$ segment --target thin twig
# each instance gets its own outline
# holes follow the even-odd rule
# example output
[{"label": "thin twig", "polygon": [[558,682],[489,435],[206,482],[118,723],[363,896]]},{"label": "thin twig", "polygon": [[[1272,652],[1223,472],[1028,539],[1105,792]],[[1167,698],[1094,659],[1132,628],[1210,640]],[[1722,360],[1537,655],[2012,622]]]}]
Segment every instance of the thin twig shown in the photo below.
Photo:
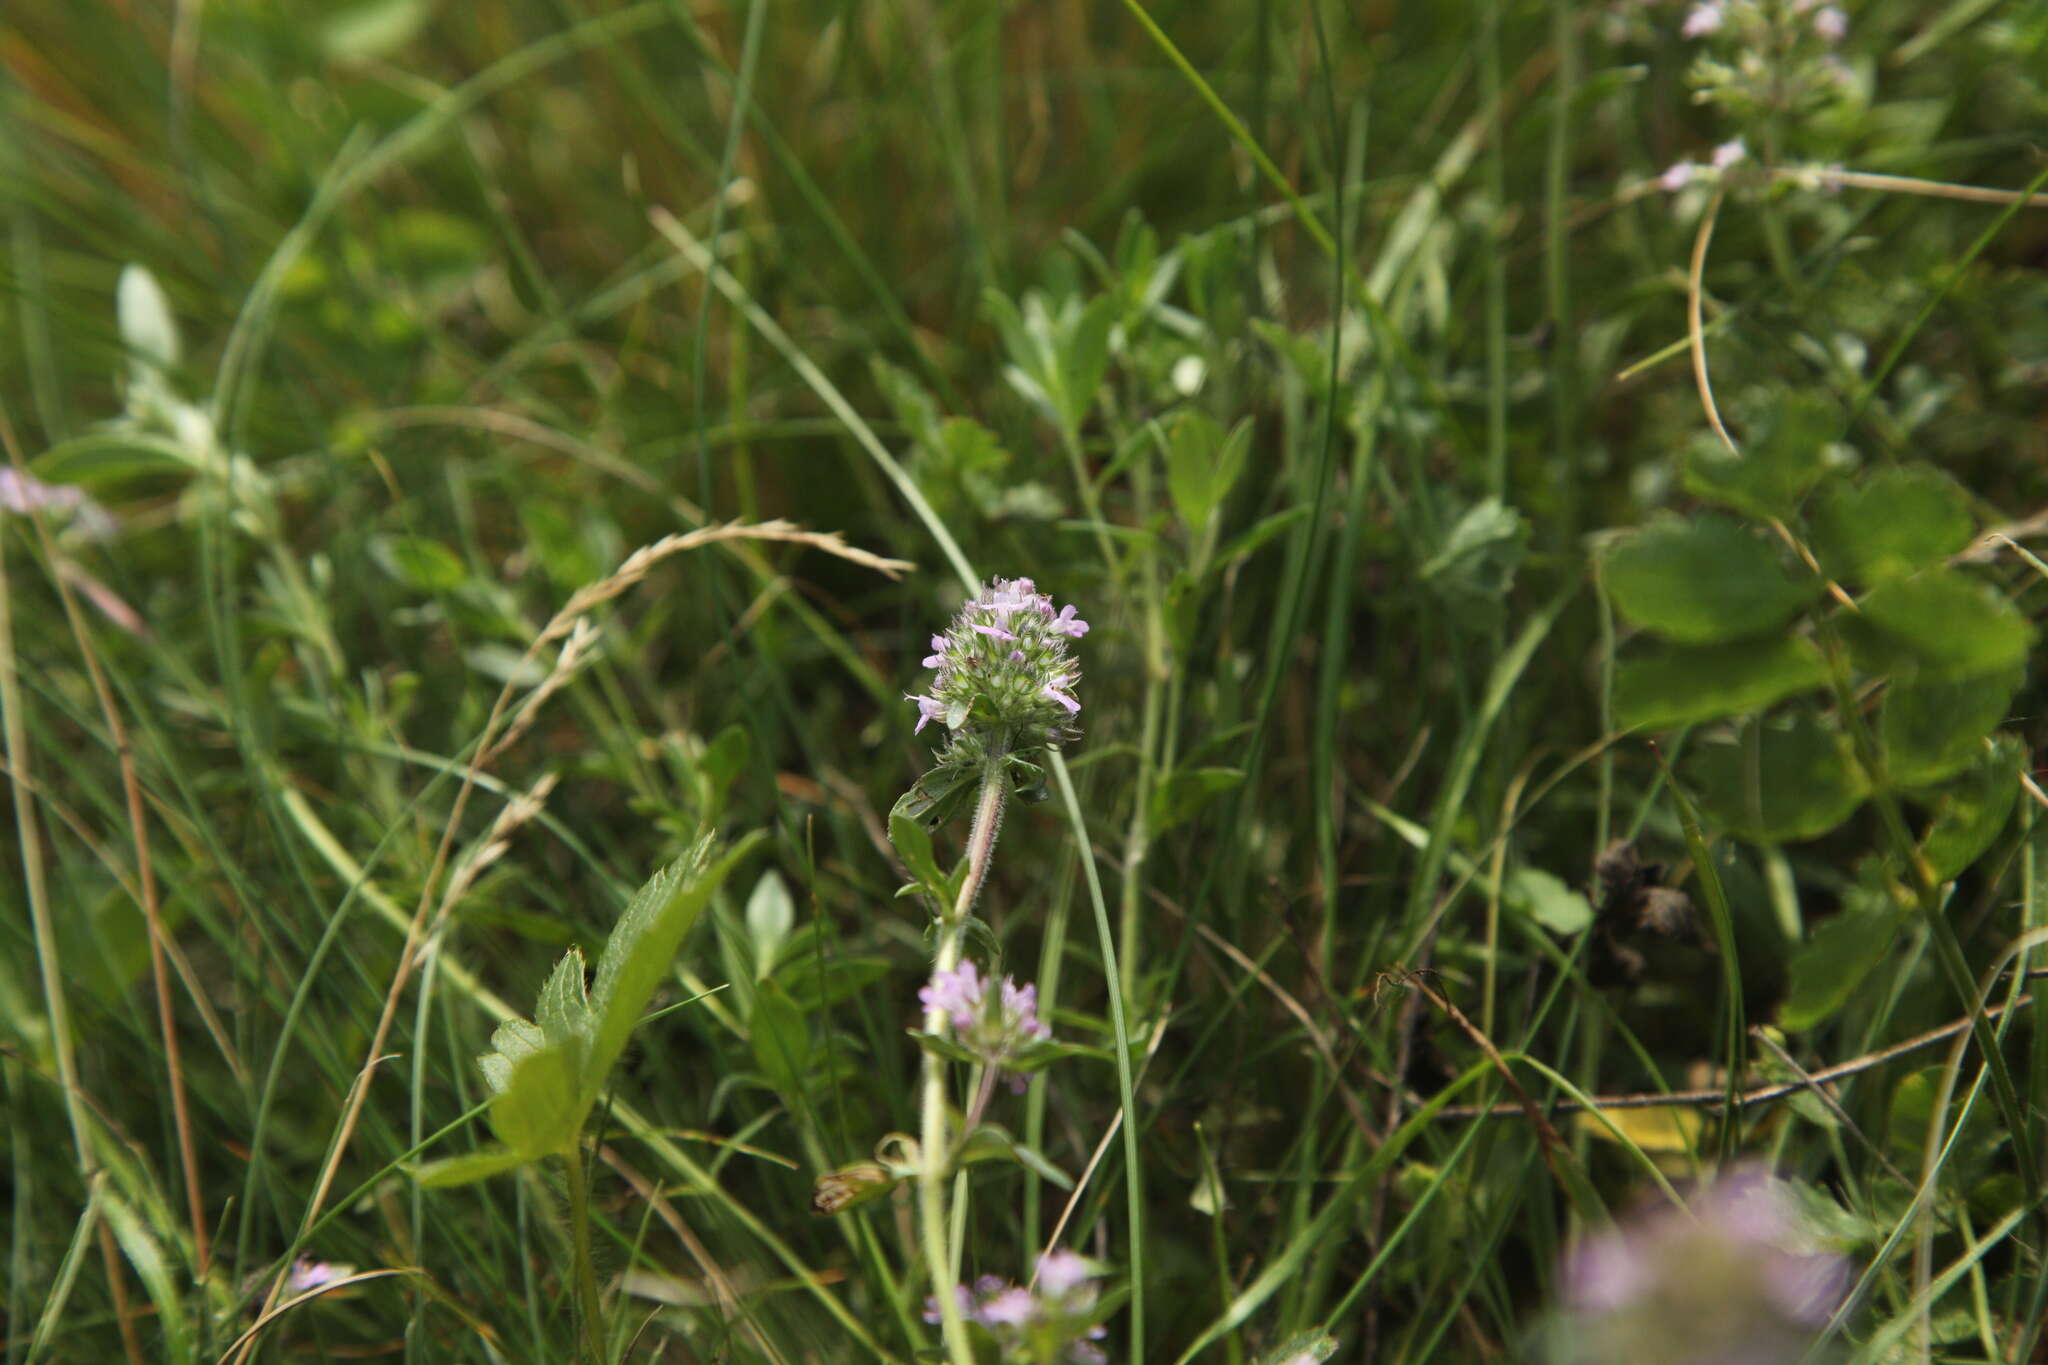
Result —
[{"label": "thin twig", "polygon": [[[1973,1027],[1973,1018],[1964,1017],[1855,1059],[1807,1073],[1795,1081],[1769,1084],[1733,1094],[1733,1104],[1739,1109],[1783,1099],[1809,1089],[1870,1070],[1903,1056],[1952,1038]],[[1717,1088],[1590,1097],[1586,1103],[1564,1098],[1550,1102],[1551,1113],[1612,1109],[1633,1109],[1666,1106],[1721,1107],[1731,1098],[1725,1089]],[[1516,1116],[1525,1112],[1520,1104],[1510,1103],[1487,1106],[1446,1106],[1431,1115],[1436,1121]],[[1985,1008],[1987,1019],[2030,1004],[2032,995],[2023,995],[2008,1004]],[[2048,975],[2048,966],[2028,971],[2029,979]]]}]

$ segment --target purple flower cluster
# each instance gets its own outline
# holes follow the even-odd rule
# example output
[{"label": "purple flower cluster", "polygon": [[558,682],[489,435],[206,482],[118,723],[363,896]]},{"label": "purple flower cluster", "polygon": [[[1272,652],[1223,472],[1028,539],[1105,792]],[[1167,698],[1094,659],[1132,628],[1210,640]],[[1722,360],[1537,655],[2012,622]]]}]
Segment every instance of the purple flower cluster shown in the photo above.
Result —
[{"label": "purple flower cluster", "polygon": [[956,733],[971,724],[1000,729],[1011,752],[1027,752],[1043,745],[1056,745],[1074,734],[1069,721],[1081,708],[1072,692],[1081,675],[1068,646],[1090,629],[1071,604],[1055,612],[1051,597],[1038,592],[1032,579],[995,579],[963,606],[946,633],[932,636],[932,652],[922,664],[937,671],[926,694],[908,696],[919,708],[917,732],[936,719]]},{"label": "purple flower cluster", "polygon": [[1581,1365],[1657,1360],[1666,1365],[1772,1365],[1799,1361],[1841,1301],[1849,1284],[1849,1265],[1827,1249],[1804,1217],[1791,1187],[1760,1166],[1744,1166],[1720,1176],[1684,1209],[1663,1207],[1640,1214],[1616,1228],[1589,1236],[1568,1253],[1560,1270],[1566,1318],[1559,1324],[1558,1360]]},{"label": "purple flower cluster", "polygon": [[[1062,1248],[1039,1257],[1033,1287],[1021,1287],[992,1275],[981,1276],[972,1287],[955,1285],[961,1317],[988,1330],[995,1339],[1006,1362],[1064,1361],[1076,1365],[1105,1365],[1106,1355],[1097,1343],[1106,1335],[1104,1327],[1092,1320],[1099,1293],[1093,1282],[1100,1273],[1081,1256]],[[925,1321],[933,1324],[941,1320],[936,1299],[926,1299]]]},{"label": "purple flower cluster", "polygon": [[[944,1013],[955,1033],[956,1040],[985,1064],[998,1069],[1031,1045],[1050,1040],[1051,1030],[1038,1016],[1035,984],[1018,985],[1006,974],[993,998],[988,988],[996,982],[983,979],[973,961],[963,960],[955,969],[936,972],[918,996],[926,1011]],[[1013,1083],[1021,1089],[1022,1077],[1016,1077]]]}]

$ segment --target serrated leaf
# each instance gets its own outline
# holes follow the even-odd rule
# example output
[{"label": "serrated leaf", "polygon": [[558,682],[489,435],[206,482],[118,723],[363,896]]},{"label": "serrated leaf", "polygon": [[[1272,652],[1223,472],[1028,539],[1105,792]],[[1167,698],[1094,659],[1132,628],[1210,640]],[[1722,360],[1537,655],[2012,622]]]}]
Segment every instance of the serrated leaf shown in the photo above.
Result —
[{"label": "serrated leaf", "polygon": [[1700,806],[1721,828],[1750,841],[1773,844],[1814,839],[1837,827],[1855,811],[1869,791],[1866,777],[1852,755],[1845,737],[1823,726],[1812,713],[1800,712],[1786,725],[1750,725],[1739,743],[1704,745],[1692,749],[1681,770],[1698,792]]},{"label": "serrated leaf", "polygon": [[749,896],[745,909],[745,922],[755,953],[755,974],[757,979],[766,977],[772,969],[779,951],[793,928],[795,915],[794,902],[779,873],[772,867],[763,872]]},{"label": "serrated leaf", "polygon": [[591,1018],[585,987],[585,964],[580,950],[572,947],[558,963],[542,989],[536,1003],[535,1020],[548,1045],[582,1047],[588,1044]]},{"label": "serrated leaf", "polygon": [[1881,716],[1881,735],[1885,747],[1888,779],[1897,786],[1919,786],[1947,779],[1969,766],[1981,754],[1981,740],[2002,722],[2023,679],[2023,669],[1956,680],[1912,676],[1895,679],[1886,691]]},{"label": "serrated leaf", "polygon": [[1794,581],[1786,572],[1777,549],[1726,516],[1708,515],[1689,522],[1665,518],[1615,540],[1603,555],[1603,573],[1616,605],[1631,621],[1681,644],[1708,644],[1752,637],[1781,628],[1819,593],[1819,583]]},{"label": "serrated leaf", "polygon": [[1909,577],[1885,580],[1861,601],[1861,618],[1894,646],[1916,660],[1925,674],[1954,678],[2000,672],[2023,662],[2034,640],[2034,629],[2022,614],[1991,586],[1947,568],[1934,568]]},{"label": "serrated leaf", "polygon": [[472,1183],[526,1164],[529,1158],[521,1153],[502,1146],[490,1146],[475,1152],[424,1163],[413,1170],[414,1178],[424,1188],[447,1188]]},{"label": "serrated leaf", "polygon": [[1826,572],[1836,579],[1865,583],[1938,564],[1968,544],[1975,530],[1968,493],[1941,471],[1922,463],[1883,469],[1858,486],[1842,482],[1822,492],[1809,517],[1810,543]]},{"label": "serrated leaf", "polygon": [[2003,734],[1994,737],[1971,768],[1941,788],[1932,822],[1920,847],[1936,877],[1945,880],[1959,875],[1987,851],[2004,828],[2020,790],[2020,778],[2026,762],[2026,748],[2015,736]]},{"label": "serrated leaf", "polygon": [[1786,697],[1823,686],[1827,679],[1827,667],[1815,646],[1795,637],[1699,647],[1666,647],[1623,659],[1616,672],[1614,699],[1617,724],[1625,728],[1669,729],[1762,709]]},{"label": "serrated leaf", "polygon": [[739,862],[749,855],[762,836],[757,832],[743,839],[721,858],[712,861],[708,839],[650,879],[630,901],[598,961],[590,1003],[596,1021],[589,1067],[599,1086],[621,1052],[655,990],[668,979],[678,947],[724,879]]},{"label": "serrated leaf", "polygon": [[1881,963],[1898,942],[1905,916],[1883,905],[1859,905],[1852,901],[1839,913],[1824,921],[1790,957],[1788,994],[1778,1013],[1778,1024],[1789,1032],[1809,1030],[1834,1015],[1851,999],[1866,976]]},{"label": "serrated leaf", "polygon": [[1683,479],[1687,489],[1698,496],[1761,518],[1788,516],[1803,495],[1826,475],[1830,467],[1829,446],[1842,432],[1842,416],[1833,402],[1818,394],[1800,391],[1762,394],[1763,412],[1739,454],[1730,451],[1718,438],[1702,437],[1688,451]]},{"label": "serrated leaf", "polygon": [[1555,934],[1566,936],[1579,934],[1589,927],[1593,918],[1592,907],[1584,896],[1554,874],[1540,868],[1524,866],[1511,873],[1502,889],[1503,903]]}]

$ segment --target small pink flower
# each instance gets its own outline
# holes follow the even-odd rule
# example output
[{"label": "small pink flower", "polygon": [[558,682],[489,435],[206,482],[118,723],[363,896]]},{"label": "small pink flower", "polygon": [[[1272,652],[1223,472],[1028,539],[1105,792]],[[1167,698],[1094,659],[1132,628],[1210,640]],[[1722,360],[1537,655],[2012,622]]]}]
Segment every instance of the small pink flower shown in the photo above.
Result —
[{"label": "small pink flower", "polygon": [[1724,169],[1744,159],[1747,155],[1746,143],[1739,137],[1715,147],[1712,156],[1712,165],[1718,169]]},{"label": "small pink flower", "polygon": [[1675,193],[1693,182],[1699,169],[1696,164],[1688,160],[1681,160],[1665,170],[1658,178],[1658,185],[1666,192]]},{"label": "small pink flower", "polygon": [[1848,21],[1845,11],[1836,6],[1830,5],[1821,9],[1814,17],[1813,26],[1817,35],[1830,44],[1840,42],[1847,33]]},{"label": "small pink flower", "polygon": [[1686,38],[1696,38],[1716,32],[1723,26],[1725,15],[1723,5],[1712,0],[1697,4],[1688,12],[1681,28],[1681,35]]}]

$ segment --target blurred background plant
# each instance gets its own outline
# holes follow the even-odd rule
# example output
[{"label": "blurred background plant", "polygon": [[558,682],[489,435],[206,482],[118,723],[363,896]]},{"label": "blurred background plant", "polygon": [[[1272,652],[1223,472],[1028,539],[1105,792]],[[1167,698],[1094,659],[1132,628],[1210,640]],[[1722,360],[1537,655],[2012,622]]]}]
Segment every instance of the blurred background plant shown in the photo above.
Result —
[{"label": "blurred background plant", "polygon": [[[1644,1188],[1677,1187],[1741,1155],[1775,1165],[1854,1284],[1809,1330],[1854,1359],[2023,1360],[2040,1348],[2048,1009],[2024,994],[2047,932],[2031,775],[2042,710],[2031,662],[2048,486],[2048,215],[2041,212],[2048,8],[2041,0],[1443,4],[805,2],[75,0],[1,19],[0,703],[14,831],[0,888],[8,1360],[387,1354],[413,1359],[909,1359],[937,1343],[888,1135],[918,1130],[916,1026],[929,914],[901,883],[945,881],[961,830],[939,829],[930,867],[898,867],[887,814],[929,758],[905,695],[963,580],[1024,573],[1087,616],[1086,739],[1067,756],[1083,838],[1056,801],[1013,809],[985,898],[987,976],[1028,980],[1064,1056],[1004,1112],[1014,1143],[962,1175],[959,1282],[1008,1281],[1063,1246],[1114,1275],[1071,1315],[1109,1359],[1486,1360],[1548,1342],[1561,1265]],[[489,1151],[484,1051],[572,948],[594,961],[633,890],[711,831],[770,838],[705,910],[589,1114],[579,1158],[460,1188],[424,1188],[408,1171]],[[586,1179],[606,1340],[579,1342],[569,1182]],[[736,536],[629,561],[676,532],[779,518],[845,543]],[[1120,1087],[1111,1003],[1124,1007],[1132,1094]]]}]

